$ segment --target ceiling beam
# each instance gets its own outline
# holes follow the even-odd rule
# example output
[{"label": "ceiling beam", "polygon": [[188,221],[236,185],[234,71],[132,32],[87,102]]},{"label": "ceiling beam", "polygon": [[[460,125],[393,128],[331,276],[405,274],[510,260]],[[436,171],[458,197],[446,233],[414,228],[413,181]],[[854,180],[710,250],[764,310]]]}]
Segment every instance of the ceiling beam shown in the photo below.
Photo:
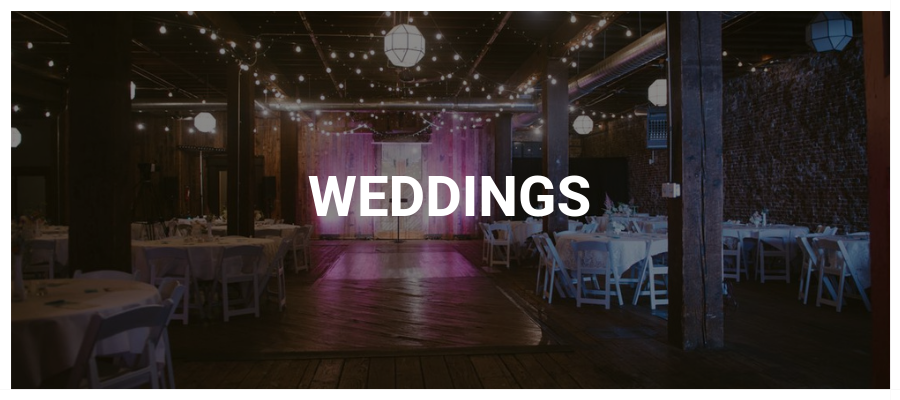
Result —
[{"label": "ceiling beam", "polygon": [[327,72],[331,70],[326,57],[310,24],[304,11],[298,11],[305,28],[309,32],[309,37],[321,60],[329,77],[330,77],[340,97],[344,98],[344,91],[340,89],[339,85],[332,72]]}]

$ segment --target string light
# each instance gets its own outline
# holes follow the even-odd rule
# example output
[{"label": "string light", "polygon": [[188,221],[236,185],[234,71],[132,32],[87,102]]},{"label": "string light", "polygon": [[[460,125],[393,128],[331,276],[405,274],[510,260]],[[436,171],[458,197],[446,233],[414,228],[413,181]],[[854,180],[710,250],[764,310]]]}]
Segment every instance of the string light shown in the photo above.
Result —
[{"label": "string light", "polygon": [[145,125],[142,123],[138,123],[137,125],[137,129],[139,130],[143,130],[145,129]]},{"label": "string light", "polygon": [[385,16],[389,16],[387,17],[391,16],[391,12],[390,11],[386,11],[385,14]]},{"label": "string light", "polygon": [[225,48],[220,48],[219,52],[221,55],[225,55],[226,53],[226,52]]},{"label": "string light", "polygon": [[206,28],[201,27],[199,30],[200,33],[204,35],[206,34],[207,30]]},{"label": "string light", "polygon": [[437,33],[436,35],[436,39],[439,40],[443,39],[442,38],[442,34],[441,33]]},{"label": "string light", "polygon": [[213,31],[210,35],[210,38],[213,40],[217,40],[218,37],[216,33],[214,32]]},{"label": "string light", "polygon": [[193,16],[194,14],[194,12],[192,11],[187,11],[187,13],[189,16]]},{"label": "string light", "polygon": [[330,74],[332,71],[333,70],[329,67],[327,67],[326,70],[326,72]]},{"label": "string light", "polygon": [[269,78],[269,80],[274,82],[276,80],[276,76],[273,74],[271,74]]},{"label": "string light", "polygon": [[48,119],[51,115],[50,111],[46,111],[45,113],[45,117],[48,117]]},{"label": "string light", "polygon": [[476,73],[473,76],[474,79],[477,80],[480,78],[480,74]]},{"label": "string light", "polygon": [[433,62],[436,62],[437,61],[437,57],[435,56],[433,56],[432,59]]},{"label": "string light", "polygon": [[423,15],[428,16],[429,14],[429,12],[427,11],[423,11]]},{"label": "string light", "polygon": [[159,28],[159,32],[162,34],[166,34],[167,33],[167,29],[165,25],[161,25]]},{"label": "string light", "polygon": [[13,111],[15,112],[19,112],[20,110],[20,106],[16,104],[16,105],[13,106]]},{"label": "string light", "polygon": [[351,51],[350,53],[349,51],[349,57],[351,58],[355,58],[355,53]]},{"label": "string light", "polygon": [[48,62],[48,66],[51,67],[53,67],[55,64],[53,60],[49,60]]},{"label": "string light", "polygon": [[26,43],[27,50],[28,49],[32,49],[33,47],[33,43],[29,41],[29,42]]},{"label": "string light", "polygon": [[300,53],[302,49],[301,48],[298,44],[295,48],[295,52]]},{"label": "string light", "polygon": [[337,55],[336,52],[331,52],[330,56],[332,59],[336,59]]},{"label": "string light", "polygon": [[460,55],[458,54],[454,54],[454,55],[453,59],[457,61],[460,60]]},{"label": "string light", "polygon": [[633,32],[629,29],[627,29],[625,34],[628,38],[629,37],[633,36]]},{"label": "string light", "polygon": [[576,23],[577,19],[575,15],[573,13],[570,18],[570,22],[572,23]]},{"label": "string light", "polygon": [[299,75],[298,80],[299,78],[300,83],[301,82],[305,81],[305,76],[303,75]]},{"label": "string light", "polygon": [[722,55],[724,57],[726,57],[728,54],[728,52],[723,50]]},{"label": "string light", "polygon": [[362,69],[358,68],[354,71],[358,74],[361,74],[361,70]]},{"label": "string light", "polygon": [[607,24],[607,20],[608,19],[604,18],[597,22],[599,27],[603,27]]}]

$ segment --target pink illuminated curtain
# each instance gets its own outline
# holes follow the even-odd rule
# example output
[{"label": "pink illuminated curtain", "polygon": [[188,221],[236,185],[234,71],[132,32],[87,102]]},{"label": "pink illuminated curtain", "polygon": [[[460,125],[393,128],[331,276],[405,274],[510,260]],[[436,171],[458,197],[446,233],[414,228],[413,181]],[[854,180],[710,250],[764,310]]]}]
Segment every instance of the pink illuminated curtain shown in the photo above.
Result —
[{"label": "pink illuminated curtain", "polygon": [[[300,180],[302,220],[315,224],[315,234],[343,238],[374,237],[387,239],[396,237],[397,217],[363,217],[359,215],[359,177],[365,175],[402,175],[411,176],[419,180],[425,194],[420,212],[413,216],[401,218],[401,238],[418,239],[428,235],[436,235],[448,239],[456,235],[477,235],[481,208],[480,200],[481,176],[493,174],[493,131],[491,126],[475,127],[462,124],[473,115],[461,114],[462,120],[453,119],[449,114],[445,114],[444,125],[434,128],[429,143],[375,144],[371,133],[332,134],[326,135],[320,132],[304,131],[301,144],[306,150],[301,152]],[[357,182],[353,192],[349,215],[345,217],[337,215],[333,202],[327,216],[317,216],[309,187],[308,175],[317,176],[323,192],[328,176],[335,176],[340,184],[342,194],[348,176],[357,176]],[[455,212],[447,216],[428,218],[428,177],[434,175],[448,176],[455,181],[460,191],[460,203]],[[466,175],[475,177],[475,217],[465,216],[465,179]],[[380,186],[385,195],[385,201],[372,201],[370,207],[390,209],[390,183]],[[438,206],[445,207],[449,201],[449,190],[440,185]],[[371,190],[377,190],[379,185],[372,185]],[[408,188],[403,197],[409,196]]]}]

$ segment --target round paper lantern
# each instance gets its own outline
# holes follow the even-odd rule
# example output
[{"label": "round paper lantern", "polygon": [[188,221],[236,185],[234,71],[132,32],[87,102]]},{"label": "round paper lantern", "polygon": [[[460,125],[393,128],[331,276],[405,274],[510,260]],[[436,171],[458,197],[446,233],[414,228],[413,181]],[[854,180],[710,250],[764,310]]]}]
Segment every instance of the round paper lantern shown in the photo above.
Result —
[{"label": "round paper lantern", "polygon": [[589,133],[593,130],[593,122],[591,118],[585,115],[581,115],[574,120],[573,127],[578,134],[585,135]]},{"label": "round paper lantern", "polygon": [[852,22],[843,12],[833,11],[827,12],[821,12],[807,25],[806,32],[806,40],[808,44],[818,52],[837,51],[843,50],[852,38],[853,33]]},{"label": "round paper lantern", "polygon": [[16,148],[17,147],[21,144],[22,140],[22,136],[20,132],[17,128],[13,127],[12,128],[12,148]]},{"label": "round paper lantern", "polygon": [[667,83],[666,79],[658,79],[652,83],[648,90],[648,99],[653,105],[658,106],[663,106],[667,105]]},{"label": "round paper lantern", "polygon": [[207,133],[212,132],[216,127],[216,120],[214,116],[209,113],[205,112],[201,112],[194,117],[194,125],[199,131]]},{"label": "round paper lantern", "polygon": [[396,26],[389,32],[385,36],[384,52],[393,65],[401,67],[411,67],[421,60],[425,52],[425,41],[424,37],[421,33],[414,25],[402,24]]}]

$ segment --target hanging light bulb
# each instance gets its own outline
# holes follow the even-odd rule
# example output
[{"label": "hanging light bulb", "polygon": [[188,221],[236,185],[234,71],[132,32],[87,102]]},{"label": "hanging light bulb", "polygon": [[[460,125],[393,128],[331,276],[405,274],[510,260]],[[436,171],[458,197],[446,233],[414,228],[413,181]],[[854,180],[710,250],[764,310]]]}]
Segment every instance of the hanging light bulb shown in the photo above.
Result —
[{"label": "hanging light bulb", "polygon": [[570,22],[573,23],[577,22],[577,19],[575,15],[573,13],[570,18]]},{"label": "hanging light bulb", "polygon": [[628,38],[629,37],[633,36],[633,32],[632,32],[629,27],[629,29],[627,29],[625,34]]},{"label": "hanging light bulb", "polygon": [[166,34],[167,32],[166,26],[164,24],[159,27],[159,32],[162,34]]},{"label": "hanging light bulb", "polygon": [[295,52],[300,53],[302,49],[301,48],[298,44],[295,48]]},{"label": "hanging light bulb", "polygon": [[305,81],[305,76],[301,74],[300,76],[299,74],[298,80],[301,82]]}]

